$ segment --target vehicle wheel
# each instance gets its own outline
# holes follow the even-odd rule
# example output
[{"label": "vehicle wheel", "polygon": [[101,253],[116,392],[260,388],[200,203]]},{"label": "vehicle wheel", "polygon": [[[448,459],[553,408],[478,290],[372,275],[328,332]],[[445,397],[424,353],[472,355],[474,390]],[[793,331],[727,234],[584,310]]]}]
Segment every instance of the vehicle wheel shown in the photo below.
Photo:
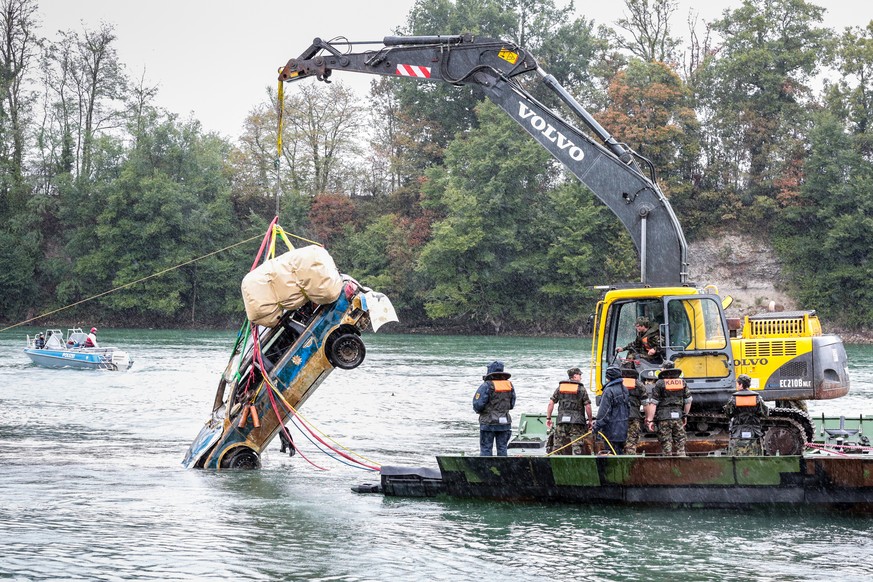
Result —
[{"label": "vehicle wheel", "polygon": [[251,449],[246,447],[238,447],[229,453],[226,458],[222,460],[221,467],[229,469],[244,469],[248,470],[261,468],[261,464],[260,459],[257,453]]},{"label": "vehicle wheel", "polygon": [[342,369],[352,369],[360,365],[364,361],[366,349],[363,342],[360,337],[355,334],[347,333],[338,336],[334,340],[330,342],[327,348],[327,356],[330,362],[334,367]]}]

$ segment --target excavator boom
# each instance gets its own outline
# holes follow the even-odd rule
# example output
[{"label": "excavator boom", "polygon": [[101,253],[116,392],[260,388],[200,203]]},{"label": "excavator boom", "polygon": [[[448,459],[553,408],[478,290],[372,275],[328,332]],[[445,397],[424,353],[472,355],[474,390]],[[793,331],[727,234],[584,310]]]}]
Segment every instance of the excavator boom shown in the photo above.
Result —
[{"label": "excavator boom", "polygon": [[[668,201],[655,182],[654,170],[650,162],[611,136],[555,79],[540,68],[534,58],[521,47],[506,41],[469,35],[415,36],[385,37],[377,50],[343,53],[333,44],[316,38],[311,46],[296,59],[292,59],[280,70],[279,81],[294,81],[313,76],[328,83],[332,72],[337,70],[416,79],[422,81],[441,81],[456,85],[474,85],[521,126],[616,214],[630,234],[639,253],[641,283],[653,286],[685,284],[687,280],[686,241],[680,224]],[[586,127],[593,137],[579,129],[537,100],[520,84],[518,76],[532,74],[559,97],[564,104]],[[366,43],[348,43],[349,47]]]}]

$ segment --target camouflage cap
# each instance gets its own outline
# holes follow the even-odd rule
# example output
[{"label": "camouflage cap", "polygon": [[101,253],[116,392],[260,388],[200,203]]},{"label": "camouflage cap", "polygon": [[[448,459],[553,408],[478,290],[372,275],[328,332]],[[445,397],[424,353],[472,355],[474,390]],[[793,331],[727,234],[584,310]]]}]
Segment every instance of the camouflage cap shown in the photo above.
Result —
[{"label": "camouflage cap", "polygon": [[682,374],[682,369],[676,368],[674,362],[667,360],[662,365],[661,370],[658,374],[658,378],[679,378]]},{"label": "camouflage cap", "polygon": [[577,367],[575,367],[567,370],[568,378],[572,378],[575,375],[581,375],[581,369]]},{"label": "camouflage cap", "polygon": [[646,327],[650,327],[650,321],[648,317],[644,316],[641,316],[637,318],[635,325],[643,326]]},{"label": "camouflage cap", "polygon": [[751,377],[746,374],[740,374],[737,378],[738,383],[745,388],[749,388],[751,384]]}]

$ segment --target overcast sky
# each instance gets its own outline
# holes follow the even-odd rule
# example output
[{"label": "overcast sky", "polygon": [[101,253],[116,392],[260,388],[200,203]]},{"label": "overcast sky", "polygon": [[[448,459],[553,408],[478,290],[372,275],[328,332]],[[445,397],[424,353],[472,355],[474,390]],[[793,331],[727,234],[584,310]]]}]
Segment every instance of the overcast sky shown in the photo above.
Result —
[{"label": "overcast sky", "polygon": [[[330,0],[323,3],[288,0],[152,0],[134,3],[121,0],[39,0],[43,36],[55,41],[58,30],[82,30],[82,25],[95,30],[103,22],[114,24],[117,37],[116,49],[129,74],[137,79],[145,72],[146,84],[159,86],[157,104],[186,118],[190,115],[201,121],[206,131],[216,131],[229,138],[236,138],[246,116],[255,105],[266,100],[266,90],[276,90],[277,69],[308,47],[314,37],[330,38],[344,36],[351,40],[380,40],[404,24],[415,0]],[[828,7],[824,25],[840,30],[845,26],[866,25],[873,15],[870,5],[852,0],[818,0],[818,4]],[[703,20],[714,20],[725,7],[739,7],[741,0],[679,0],[680,7],[674,15],[673,29],[678,32],[686,29],[685,22],[689,9],[694,8]],[[624,12],[624,2],[617,0],[576,0],[577,12],[601,24],[612,25]],[[363,92],[373,76],[348,74],[333,76]],[[448,35],[464,31],[445,31]]]}]

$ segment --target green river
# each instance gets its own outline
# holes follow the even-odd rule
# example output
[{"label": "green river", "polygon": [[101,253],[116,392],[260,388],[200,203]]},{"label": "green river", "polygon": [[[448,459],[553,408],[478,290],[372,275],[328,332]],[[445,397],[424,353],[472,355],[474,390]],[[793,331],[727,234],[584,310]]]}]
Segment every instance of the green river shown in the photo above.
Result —
[{"label": "green river", "polygon": [[[210,412],[218,380],[236,332],[209,332],[101,329],[100,343],[126,349],[136,361],[128,372],[53,370],[34,367],[22,352],[28,328],[0,333],[0,578],[23,580],[569,580],[873,580],[873,518],[811,510],[744,511],[603,507],[396,498],[352,493],[351,486],[378,482],[378,474],[348,466],[323,455],[298,432],[291,431],[302,453],[292,457],[279,452],[278,438],[264,454],[262,470],[249,472],[183,470],[180,461]],[[435,454],[478,452],[478,423],[470,401],[489,361],[502,359],[518,391],[515,420],[520,412],[544,412],[552,391],[569,366],[588,366],[591,342],[577,339],[414,336],[367,333],[367,360],[354,371],[335,370],[300,412],[313,425],[344,446],[379,464],[435,467]],[[853,385],[849,395],[839,400],[810,403],[811,414],[873,414],[873,346],[848,346]]]}]

